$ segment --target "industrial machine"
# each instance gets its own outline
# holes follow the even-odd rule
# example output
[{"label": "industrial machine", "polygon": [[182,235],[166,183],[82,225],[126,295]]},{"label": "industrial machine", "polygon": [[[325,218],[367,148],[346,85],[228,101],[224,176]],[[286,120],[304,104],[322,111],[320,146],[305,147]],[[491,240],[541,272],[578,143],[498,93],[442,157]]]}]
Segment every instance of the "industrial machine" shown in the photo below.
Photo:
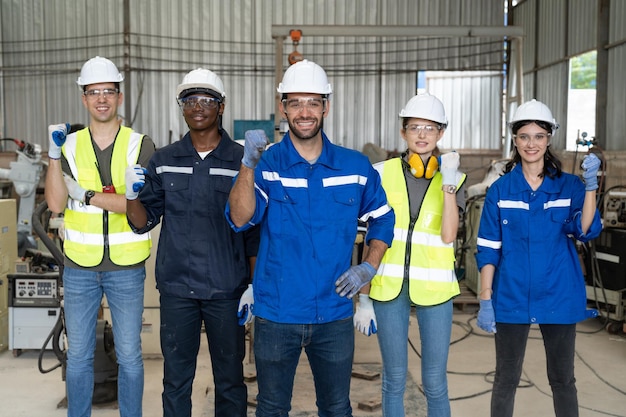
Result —
[{"label": "industrial machine", "polygon": [[12,181],[16,192],[20,197],[17,226],[18,240],[18,255],[23,256],[26,248],[32,247],[37,247],[32,232],[32,225],[31,221],[36,200],[36,192],[40,179],[43,166],[41,159],[41,147],[38,145],[33,145],[17,139],[4,138],[3,140],[13,141],[18,146],[17,153],[17,160],[10,163],[10,169],[0,168],[0,179],[7,179]]},{"label": "industrial machine", "polygon": [[585,267],[588,271],[586,288],[588,300],[594,301],[601,316],[607,320],[606,329],[613,334],[622,328],[622,324],[626,319],[626,193],[609,189],[604,195],[603,216],[605,228],[597,239],[589,245],[589,257]]},{"label": "industrial machine", "polygon": [[[41,349],[39,357],[39,369],[43,374],[62,367],[62,380],[65,381],[67,344],[65,336],[62,275],[64,258],[62,251],[48,234],[48,228],[41,219],[49,219],[46,201],[38,205],[32,217],[33,229],[50,253],[46,255],[32,250],[31,264],[27,269],[31,271],[51,270],[55,272],[43,272],[17,273],[12,275],[11,279],[13,339],[12,349]],[[96,327],[96,349],[94,359],[94,385],[93,404],[108,403],[117,400],[117,382],[118,368],[115,354],[112,328],[108,321],[99,318]],[[43,368],[43,353],[47,350],[53,350],[59,363],[48,369]]]},{"label": "industrial machine", "polygon": [[626,228],[626,190],[621,191],[613,189],[615,190],[609,190],[604,197],[603,215],[605,227],[616,228]]},{"label": "industrial machine", "polygon": [[9,349],[13,351],[14,356],[18,356],[23,349],[52,349],[52,342],[44,343],[47,336],[59,318],[60,314],[60,305],[58,289],[58,272],[53,272],[44,274],[22,273],[8,274],[9,308]]},{"label": "industrial machine", "polygon": [[17,235],[15,219],[17,215],[16,206],[16,201],[13,199],[0,199],[0,351],[8,349],[9,344],[8,315],[8,283],[7,274],[15,272],[15,262],[17,258]]},{"label": "industrial machine", "polygon": [[464,265],[464,276],[466,287],[476,294],[480,294],[480,276],[475,258],[477,250],[476,242],[485,198],[488,187],[498,178],[503,174],[508,159],[501,159],[492,161],[484,179],[480,182],[467,188],[467,196],[466,207],[462,224],[465,229],[463,236],[463,240],[460,248],[461,258],[461,264]]},{"label": "industrial machine", "polygon": [[476,244],[481,215],[484,203],[485,195],[478,195],[467,200],[463,223],[465,228],[464,240],[461,249],[462,256],[465,267],[464,275],[466,287],[476,294],[480,294],[480,276],[475,257],[477,249]]}]

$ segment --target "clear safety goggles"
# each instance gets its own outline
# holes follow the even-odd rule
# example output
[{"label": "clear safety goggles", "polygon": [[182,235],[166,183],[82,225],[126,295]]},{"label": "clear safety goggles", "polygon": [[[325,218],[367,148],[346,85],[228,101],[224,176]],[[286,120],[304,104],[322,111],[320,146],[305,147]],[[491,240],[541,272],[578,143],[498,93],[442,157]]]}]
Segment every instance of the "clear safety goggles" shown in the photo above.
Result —
[{"label": "clear safety goggles", "polygon": [[302,98],[284,99],[282,100],[283,106],[287,112],[291,113],[295,113],[300,112],[306,108],[308,110],[315,113],[322,113],[325,107],[326,101],[328,99],[322,98],[317,98],[314,97],[310,98]]},{"label": "clear safety goggles", "polygon": [[195,109],[199,105],[203,110],[209,110],[216,109],[219,105],[221,101],[213,97],[192,96],[188,96],[177,100],[180,107],[184,110],[188,110]]},{"label": "clear safety goggles", "polygon": [[530,135],[526,134],[514,135],[513,137],[517,140],[518,140],[524,144],[528,144],[531,140],[535,143],[543,143],[548,138],[552,135],[551,134],[547,134],[541,133],[540,134]]},{"label": "clear safety goggles", "polygon": [[434,136],[439,132],[441,128],[436,125],[425,125],[415,124],[411,124],[406,127],[406,131],[410,133],[415,135],[424,133],[423,134],[427,136]]},{"label": "clear safety goggles", "polygon": [[119,92],[120,91],[116,88],[117,89],[95,89],[87,90],[83,93],[87,98],[94,99],[103,96],[106,98],[112,98],[116,96]]}]

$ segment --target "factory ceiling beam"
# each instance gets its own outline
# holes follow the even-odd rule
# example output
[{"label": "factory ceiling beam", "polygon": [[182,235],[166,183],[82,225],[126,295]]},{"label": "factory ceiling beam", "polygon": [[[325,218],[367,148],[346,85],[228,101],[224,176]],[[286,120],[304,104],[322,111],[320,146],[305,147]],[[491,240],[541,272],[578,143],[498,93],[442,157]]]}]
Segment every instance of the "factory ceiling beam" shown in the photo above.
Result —
[{"label": "factory ceiling beam", "polygon": [[[523,88],[522,59],[521,52],[524,33],[523,28],[518,26],[438,26],[402,25],[272,25],[271,34],[276,43],[275,74],[275,81],[276,87],[281,82],[283,71],[283,54],[284,40],[290,36],[292,30],[299,30],[303,36],[334,36],[357,37],[412,37],[435,38],[483,37],[500,38],[517,43],[516,54],[517,58],[514,70],[516,74],[515,79],[515,93],[513,97],[509,96],[507,91],[507,106],[506,113],[511,110],[512,103],[522,104],[523,100]],[[278,126],[280,122],[279,113],[280,95],[276,92],[275,105],[275,122]],[[510,150],[510,138],[507,133],[507,139],[503,145],[503,157],[508,157]]]},{"label": "factory ceiling beam", "polygon": [[523,37],[523,28],[515,26],[423,26],[409,25],[403,26],[395,25],[391,26],[379,25],[272,25],[272,38],[289,36],[292,29],[297,29],[302,31],[302,36],[354,36],[387,37],[409,36],[422,37]]}]

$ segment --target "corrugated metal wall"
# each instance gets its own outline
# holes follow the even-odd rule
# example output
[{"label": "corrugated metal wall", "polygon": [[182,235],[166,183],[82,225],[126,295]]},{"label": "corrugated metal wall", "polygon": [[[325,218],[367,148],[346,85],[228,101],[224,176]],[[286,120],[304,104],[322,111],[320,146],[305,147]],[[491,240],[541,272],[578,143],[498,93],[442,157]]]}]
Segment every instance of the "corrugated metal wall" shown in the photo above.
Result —
[{"label": "corrugated metal wall", "polygon": [[[553,141],[553,146],[564,150],[566,140],[569,79],[569,58],[576,55],[596,49],[598,2],[583,0],[553,0],[549,1],[527,0],[518,4],[513,10],[513,24],[524,27],[525,36],[523,43],[524,101],[535,98],[546,103],[561,126]],[[604,143],[607,150],[626,150],[626,141],[623,136],[626,129],[626,81],[623,76],[626,59],[626,28],[623,23],[626,19],[626,3],[621,1],[610,1],[610,35],[609,54],[607,112],[607,137]]]},{"label": "corrugated metal wall", "polygon": [[427,80],[428,90],[443,101],[449,120],[449,124],[439,146],[444,149],[499,149],[503,139],[499,133],[502,127],[502,101],[492,99],[496,97],[501,97],[503,82],[502,72],[493,72],[489,74],[482,72],[475,73],[471,72],[439,72],[429,73]]},{"label": "corrugated metal wall", "polygon": [[[297,25],[391,25],[502,26],[504,19],[504,2],[489,0],[273,0],[269,1],[251,0],[128,0],[83,0],[1,0],[3,114],[5,118],[3,135],[19,137],[47,148],[47,124],[65,121],[87,123],[88,116],[81,103],[75,80],[84,61],[96,55],[111,58],[127,76],[123,86],[127,104],[119,111],[135,129],[151,135],[159,147],[177,139],[187,130],[174,99],[175,88],[187,71],[202,65],[213,70],[224,80],[228,96],[223,125],[232,133],[235,119],[269,119],[274,111],[275,86],[274,80],[275,44],[271,36],[271,24]],[[325,130],[334,142],[357,149],[369,141],[392,150],[398,146],[398,112],[415,92],[417,70],[473,71],[468,79],[461,82],[458,76],[449,84],[433,79],[430,85],[448,106],[454,131],[447,135],[453,147],[498,148],[501,135],[499,120],[503,81],[493,74],[503,69],[503,40],[487,38],[307,37],[306,32],[297,48],[305,57],[321,64],[327,71],[335,92]],[[477,113],[483,120],[493,117],[497,123],[476,124]],[[486,71],[484,80],[476,81],[476,71]],[[288,38],[284,51],[285,57],[293,48]],[[129,21],[125,32],[125,15]]]},{"label": "corrugated metal wall", "polygon": [[610,18],[609,45],[607,46],[609,53],[609,58],[608,62],[609,68],[608,82],[610,87],[608,91],[607,102],[609,104],[607,110],[607,136],[605,144],[606,148],[612,150],[626,150],[626,77],[624,77],[624,73],[626,65],[626,24],[626,2],[613,0],[611,3]]}]

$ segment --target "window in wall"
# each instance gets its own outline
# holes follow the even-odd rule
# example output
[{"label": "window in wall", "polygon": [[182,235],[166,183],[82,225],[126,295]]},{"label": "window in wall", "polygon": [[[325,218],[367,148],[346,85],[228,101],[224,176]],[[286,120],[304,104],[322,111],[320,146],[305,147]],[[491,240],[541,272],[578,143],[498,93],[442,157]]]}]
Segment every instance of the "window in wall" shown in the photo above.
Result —
[{"label": "window in wall", "polygon": [[567,121],[567,150],[572,151],[578,150],[583,151],[588,150],[585,144],[592,140],[595,135],[596,93],[596,51],[591,51],[570,59],[570,80]]}]

